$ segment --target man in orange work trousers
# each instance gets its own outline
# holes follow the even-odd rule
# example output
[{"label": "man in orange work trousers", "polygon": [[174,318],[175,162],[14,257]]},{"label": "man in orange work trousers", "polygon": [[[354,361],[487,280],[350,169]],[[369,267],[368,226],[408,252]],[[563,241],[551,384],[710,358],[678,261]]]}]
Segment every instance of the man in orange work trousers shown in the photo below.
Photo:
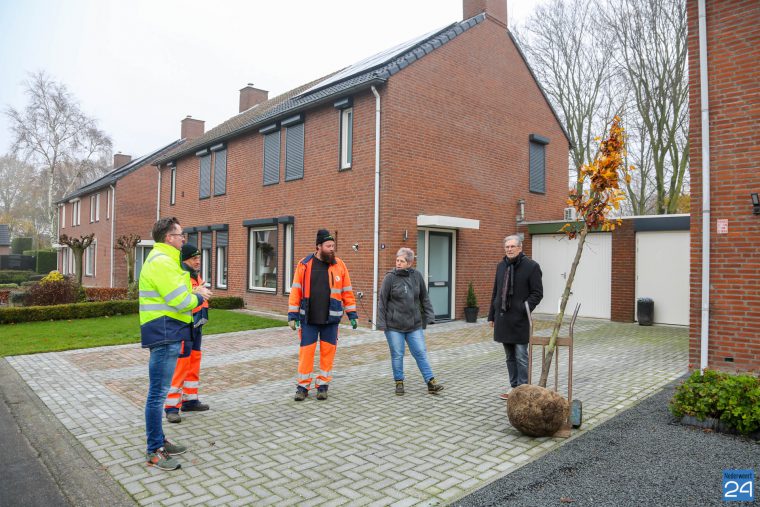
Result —
[{"label": "man in orange work trousers", "polygon": [[316,239],[316,252],[299,261],[296,269],[289,299],[288,319],[291,329],[296,330],[300,327],[299,334],[300,342],[297,387],[294,401],[303,401],[308,395],[308,391],[311,385],[315,353],[318,340],[320,344],[319,373],[316,377],[317,399],[326,401],[328,386],[332,378],[332,368],[337,344],[338,326],[345,310],[353,328],[357,329],[357,319],[356,304],[348,271],[343,261],[335,256],[336,242],[327,230],[319,229]]},{"label": "man in orange work trousers", "polygon": [[[178,359],[168,395],[164,407],[167,419],[171,423],[181,423],[181,418],[179,411],[204,411],[209,410],[209,405],[201,403],[198,398],[199,378],[201,355],[202,326],[208,321],[208,301],[204,300],[203,304],[193,310],[192,337],[192,348],[189,355],[181,354]],[[192,287],[203,286],[204,282],[200,276],[201,258],[201,253],[195,245],[189,244],[184,244],[181,249],[182,268],[190,273]],[[183,348],[188,343],[183,342]]]}]

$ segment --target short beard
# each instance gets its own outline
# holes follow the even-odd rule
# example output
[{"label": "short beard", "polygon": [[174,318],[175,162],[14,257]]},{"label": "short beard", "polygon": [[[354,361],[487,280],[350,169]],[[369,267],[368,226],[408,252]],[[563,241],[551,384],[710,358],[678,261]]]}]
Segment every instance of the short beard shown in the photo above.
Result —
[{"label": "short beard", "polygon": [[319,251],[318,249],[318,256],[322,261],[330,264],[334,263],[335,259],[335,255],[334,252],[330,252],[326,251],[320,249]]}]

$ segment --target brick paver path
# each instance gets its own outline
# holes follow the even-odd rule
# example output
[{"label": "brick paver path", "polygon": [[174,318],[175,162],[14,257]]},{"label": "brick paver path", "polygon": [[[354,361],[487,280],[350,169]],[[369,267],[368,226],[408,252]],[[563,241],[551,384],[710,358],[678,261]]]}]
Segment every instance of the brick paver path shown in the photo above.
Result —
[{"label": "brick paver path", "polygon": [[[563,439],[525,437],[509,426],[504,403],[497,396],[508,385],[503,348],[491,340],[491,329],[486,323],[468,324],[457,322],[429,327],[426,339],[436,377],[446,384],[440,396],[429,395],[411,356],[405,359],[407,395],[395,397],[387,345],[382,333],[342,328],[328,401],[317,401],[313,395],[301,404],[293,401],[297,348],[296,336],[288,327],[204,337],[201,398],[212,406],[209,412],[184,414],[182,424],[163,424],[168,437],[191,446],[180,471],[164,472],[144,466],[144,402],[147,389],[147,351],[132,345],[6,358],[58,418],[141,505],[434,505],[448,503],[562,444]],[[583,401],[584,425],[574,435],[585,432],[686,372],[688,333],[685,328],[662,326],[647,327],[583,319],[576,327],[573,395]],[[566,393],[566,353],[560,359],[560,393]]]}]

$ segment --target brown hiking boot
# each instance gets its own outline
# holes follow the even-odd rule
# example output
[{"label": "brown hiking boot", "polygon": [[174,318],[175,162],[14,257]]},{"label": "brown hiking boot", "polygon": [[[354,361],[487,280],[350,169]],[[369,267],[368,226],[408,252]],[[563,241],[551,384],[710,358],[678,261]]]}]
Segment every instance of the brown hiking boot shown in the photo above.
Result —
[{"label": "brown hiking boot", "polygon": [[296,401],[302,401],[306,399],[308,395],[308,390],[301,388],[297,388],[294,399]]},{"label": "brown hiking boot", "polygon": [[397,380],[396,382],[395,380],[395,394],[399,396],[400,396],[404,395],[404,385],[403,381],[401,381]]},{"label": "brown hiking boot", "polygon": [[433,394],[437,394],[444,389],[443,385],[439,384],[435,378],[431,378],[427,383],[428,389],[428,393]]}]

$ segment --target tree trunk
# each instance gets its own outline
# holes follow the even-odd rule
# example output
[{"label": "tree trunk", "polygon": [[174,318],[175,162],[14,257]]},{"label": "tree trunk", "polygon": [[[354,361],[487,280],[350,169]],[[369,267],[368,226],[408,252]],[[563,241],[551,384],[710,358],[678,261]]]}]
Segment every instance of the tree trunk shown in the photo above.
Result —
[{"label": "tree trunk", "polygon": [[543,361],[539,386],[545,388],[550,370],[554,351],[559,334],[574,278],[582,253],[588,231],[588,225],[584,224],[583,228],[579,234],[577,250],[571,268],[561,300],[560,308],[555,320],[554,326],[546,354]]},{"label": "tree trunk", "polygon": [[83,269],[83,258],[84,250],[80,248],[71,248],[73,254],[75,259],[75,268],[78,285],[80,286],[82,285]]},{"label": "tree trunk", "polygon": [[134,249],[129,249],[125,254],[127,264],[128,276],[128,286],[134,282],[135,256],[136,258]]}]

